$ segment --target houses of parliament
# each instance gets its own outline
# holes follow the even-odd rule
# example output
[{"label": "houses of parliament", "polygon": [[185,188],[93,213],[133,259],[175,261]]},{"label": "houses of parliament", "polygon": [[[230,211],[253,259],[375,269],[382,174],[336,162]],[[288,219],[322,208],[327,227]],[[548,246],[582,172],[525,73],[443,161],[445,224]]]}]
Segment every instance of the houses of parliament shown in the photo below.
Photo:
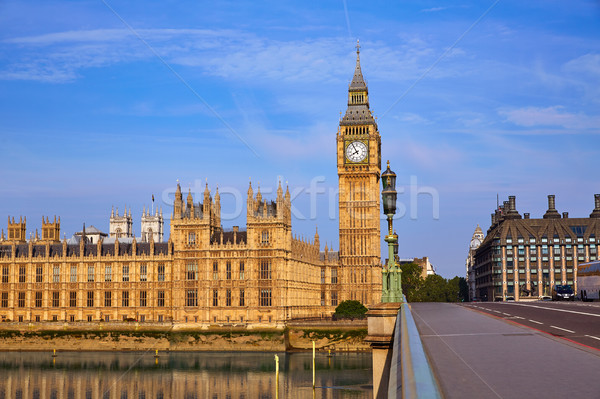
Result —
[{"label": "houses of parliament", "polygon": [[249,185],[247,193],[247,217],[245,229],[234,226],[225,230],[221,223],[221,208],[219,190],[211,191],[207,185],[202,197],[196,199],[189,191],[185,197],[178,182],[170,224],[170,235],[167,242],[163,241],[162,214],[143,213],[148,227],[139,240],[127,234],[132,218],[119,221],[120,216],[112,214],[110,236],[101,233],[93,240],[94,231],[84,229],[76,240],[60,240],[60,219],[43,219],[40,235],[26,239],[26,218],[9,218],[7,229],[0,237],[0,316],[2,321],[25,322],[82,322],[136,320],[143,322],[183,324],[204,328],[214,325],[233,325],[245,327],[283,327],[286,321],[296,318],[329,316],[342,300],[355,299],[367,305],[379,302],[381,293],[380,212],[381,140],[376,121],[369,108],[368,88],[363,78],[358,45],[356,67],[348,91],[347,109],[332,140],[337,141],[337,168],[339,179],[339,252],[322,246],[318,233],[308,240],[296,238],[292,230],[290,192],[279,184],[275,198],[264,198],[258,186]]}]

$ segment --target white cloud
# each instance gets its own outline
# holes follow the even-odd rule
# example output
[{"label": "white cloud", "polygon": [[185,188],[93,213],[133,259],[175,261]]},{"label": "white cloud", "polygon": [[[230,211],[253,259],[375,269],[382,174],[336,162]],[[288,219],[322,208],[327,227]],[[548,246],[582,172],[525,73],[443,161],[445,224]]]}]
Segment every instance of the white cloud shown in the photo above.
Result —
[{"label": "white cloud", "polygon": [[[136,32],[139,36],[126,29],[96,29],[94,30],[70,31],[7,39],[0,42],[0,50],[4,48],[12,53],[14,61],[7,63],[0,74],[0,79],[11,80],[33,80],[53,82],[67,82],[76,79],[82,69],[124,63],[153,58],[156,51],[170,65],[179,65],[201,69],[205,74],[230,79],[240,79],[249,82],[275,81],[279,82],[308,82],[335,81],[348,74],[352,61],[345,37],[329,37],[311,40],[294,40],[286,41],[260,37],[244,31],[196,29],[141,29]],[[408,36],[393,48],[381,42],[368,43],[362,53],[363,67],[369,70],[369,77],[389,81],[399,81],[416,78],[429,63],[435,52],[422,41]],[[152,49],[142,42],[141,37]]]},{"label": "white cloud", "polygon": [[568,129],[598,129],[600,126],[600,117],[596,116],[589,116],[582,113],[570,113],[565,111],[563,106],[557,105],[544,108],[536,107],[530,107],[508,110],[499,110],[498,113],[503,116],[509,121],[517,125],[526,127],[541,126],[559,126]]},{"label": "white cloud", "polygon": [[431,7],[433,8],[422,9],[421,12],[436,12],[448,9],[450,7]]},{"label": "white cloud", "polygon": [[394,116],[394,118],[399,120],[399,121],[408,123],[417,124],[430,124],[431,122],[426,118],[418,114],[414,113],[410,113],[406,112],[407,113],[401,113],[397,116]]},{"label": "white cloud", "polygon": [[565,64],[565,70],[569,72],[577,73],[581,73],[586,75],[590,77],[600,78],[600,54],[586,54],[570,61]]}]

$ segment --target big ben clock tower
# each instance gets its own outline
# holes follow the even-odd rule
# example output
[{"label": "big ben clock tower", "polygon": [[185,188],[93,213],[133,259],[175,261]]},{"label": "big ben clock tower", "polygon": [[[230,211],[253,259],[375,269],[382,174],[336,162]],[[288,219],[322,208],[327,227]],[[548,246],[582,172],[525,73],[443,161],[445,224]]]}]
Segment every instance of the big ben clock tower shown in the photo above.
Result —
[{"label": "big ben clock tower", "polygon": [[376,122],[369,108],[368,89],[363,77],[360,64],[360,47],[357,41],[357,56],[355,72],[348,90],[348,104],[346,112],[340,122],[337,134],[337,166],[339,181],[339,232],[341,275],[342,285],[341,300],[357,299],[364,304],[378,303],[381,295],[380,240],[380,201],[381,141]]}]

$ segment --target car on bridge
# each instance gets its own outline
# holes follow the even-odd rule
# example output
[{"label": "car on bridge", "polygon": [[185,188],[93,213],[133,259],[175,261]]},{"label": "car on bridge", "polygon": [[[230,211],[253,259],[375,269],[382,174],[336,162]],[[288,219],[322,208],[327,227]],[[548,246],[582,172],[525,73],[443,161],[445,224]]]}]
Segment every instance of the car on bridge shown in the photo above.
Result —
[{"label": "car on bridge", "polygon": [[575,297],[575,294],[572,287],[568,285],[555,285],[552,290],[552,299],[553,301],[560,300],[569,300],[574,301]]}]

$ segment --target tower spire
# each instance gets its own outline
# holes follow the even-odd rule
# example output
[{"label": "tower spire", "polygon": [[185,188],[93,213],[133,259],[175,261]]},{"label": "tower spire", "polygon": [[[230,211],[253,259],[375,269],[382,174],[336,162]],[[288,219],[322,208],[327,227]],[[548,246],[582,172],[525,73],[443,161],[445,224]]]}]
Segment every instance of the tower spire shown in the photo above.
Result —
[{"label": "tower spire", "polygon": [[367,86],[364,80],[362,73],[360,62],[360,45],[357,39],[356,50],[356,65],[354,75],[351,83],[349,89],[351,91],[360,91],[367,90]]},{"label": "tower spire", "polygon": [[360,61],[360,45],[357,39],[356,50],[356,64],[354,74],[348,88],[348,107],[345,114],[340,122],[340,126],[361,125],[374,125],[376,122],[369,108],[368,89],[362,73]]}]

